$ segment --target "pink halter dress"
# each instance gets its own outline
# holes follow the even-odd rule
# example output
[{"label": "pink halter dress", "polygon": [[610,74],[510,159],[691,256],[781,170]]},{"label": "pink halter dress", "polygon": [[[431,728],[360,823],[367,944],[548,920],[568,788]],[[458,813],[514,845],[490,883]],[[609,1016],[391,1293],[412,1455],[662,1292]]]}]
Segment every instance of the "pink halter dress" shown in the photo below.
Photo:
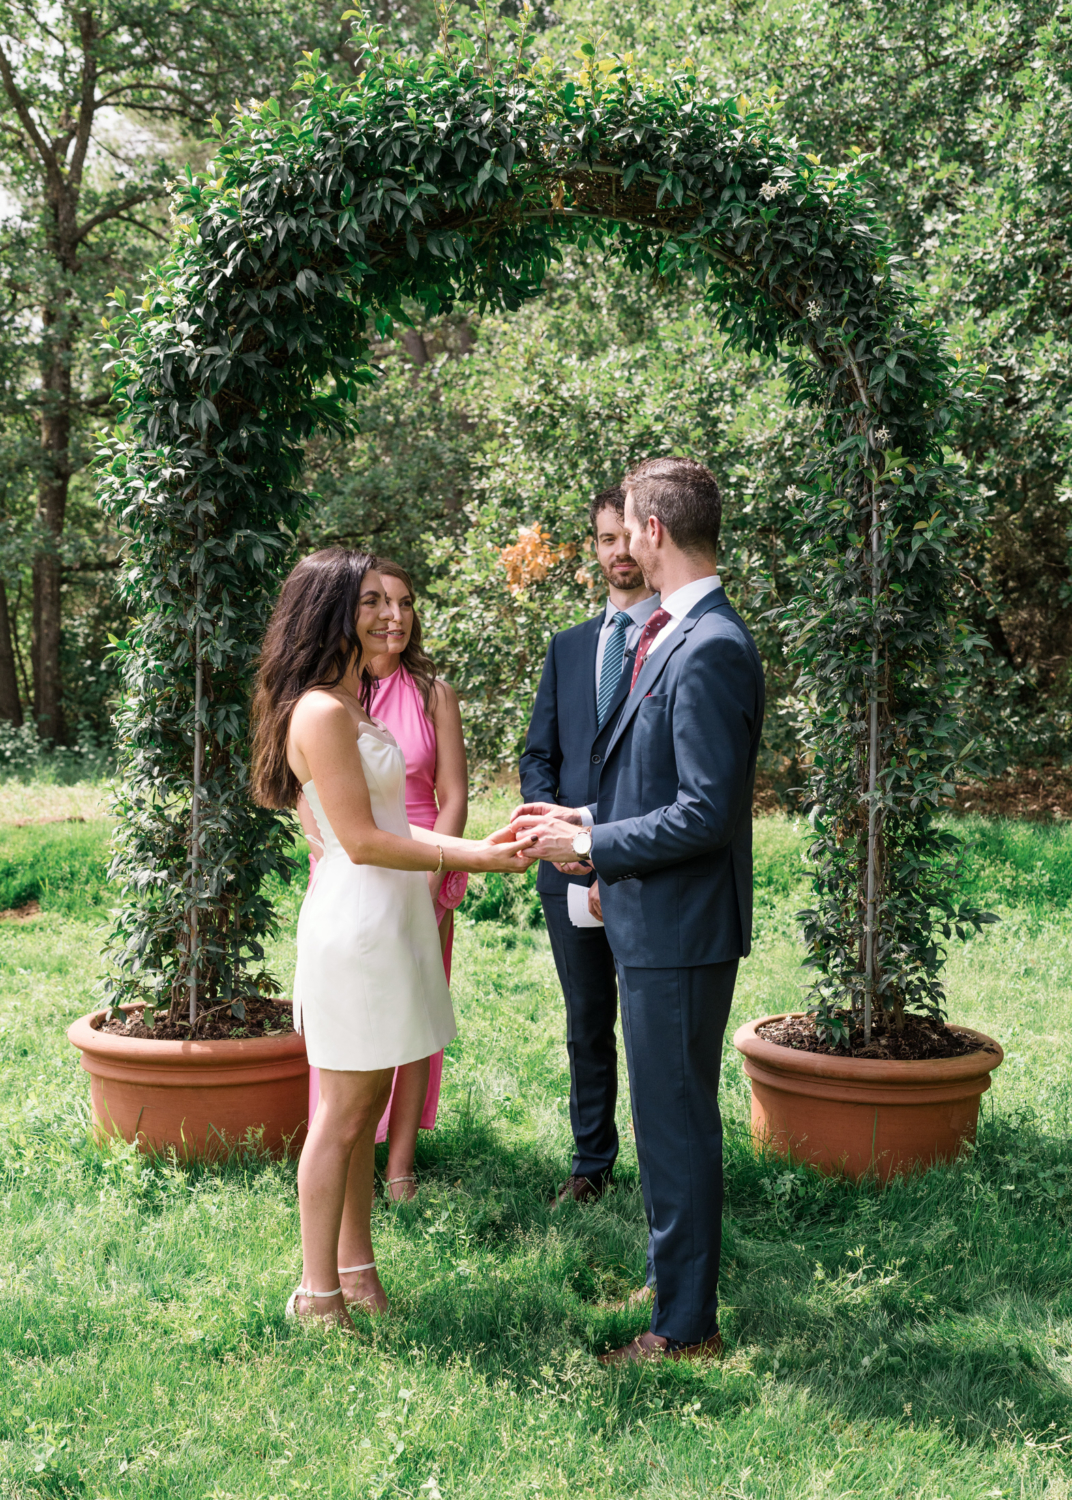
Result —
[{"label": "pink halter dress", "polygon": [[[432,830],[439,812],[435,794],[437,747],[435,724],[425,711],[420,689],[402,665],[378,682],[370,703],[369,714],[385,725],[403,751],[406,763],[406,810],[409,824]],[[461,903],[469,879],[464,872],[447,872],[434,908],[437,925]],[[443,1055],[441,1050],[430,1058],[428,1089],[419,1124],[422,1129],[434,1129],[441,1086]],[[319,1096],[319,1069],[310,1067],[309,1118],[311,1122]],[[377,1143],[386,1139],[394,1088],[392,1082],[392,1094],[376,1134]],[[450,979],[453,938],[453,925],[443,954],[447,983]],[[317,862],[311,855],[311,879]]]}]

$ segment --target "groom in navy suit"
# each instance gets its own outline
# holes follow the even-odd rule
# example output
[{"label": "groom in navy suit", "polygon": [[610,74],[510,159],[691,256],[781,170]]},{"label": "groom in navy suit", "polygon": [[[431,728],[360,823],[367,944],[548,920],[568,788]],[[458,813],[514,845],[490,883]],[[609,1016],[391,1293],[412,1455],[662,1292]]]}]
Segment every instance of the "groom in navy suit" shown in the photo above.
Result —
[{"label": "groom in navy suit", "polygon": [[[595,618],[554,635],[550,643],[520,763],[521,794],[527,803],[594,802],[601,758],[594,743],[602,730],[609,732],[628,690],[633,657],[642,628],[659,603],[630,554],[624,523],[624,494],[616,484],[591,500],[590,515],[596,559],[608,591],[607,605]],[[566,1006],[566,1037],[570,1071],[570,1115],[575,1148],[570,1175],[553,1199],[556,1207],[570,1198],[582,1203],[599,1197],[610,1183],[619,1146],[615,1118],[618,1084],[615,1026],[618,1002],[614,960],[604,930],[589,913],[589,893],[595,876],[589,866],[543,862],[536,881]]]},{"label": "groom in navy suit", "polygon": [[607,936],[616,964],[638,1154],[656,1288],[650,1331],[603,1357],[604,1362],[709,1357],[721,1352],[717,1295],[722,1213],[722,1129],[717,1097],[722,1045],[740,958],[749,953],[752,903],[751,804],[764,707],[764,681],[759,655],[746,626],[729,604],[715,569],[722,506],[715,478],[705,467],[684,457],[646,460],[623,480],[630,552],[662,602],[640,634],[624,704],[601,749],[595,805],[567,807],[539,803],[518,810],[512,827],[532,833],[534,855],[553,862],[588,861],[596,872]]}]

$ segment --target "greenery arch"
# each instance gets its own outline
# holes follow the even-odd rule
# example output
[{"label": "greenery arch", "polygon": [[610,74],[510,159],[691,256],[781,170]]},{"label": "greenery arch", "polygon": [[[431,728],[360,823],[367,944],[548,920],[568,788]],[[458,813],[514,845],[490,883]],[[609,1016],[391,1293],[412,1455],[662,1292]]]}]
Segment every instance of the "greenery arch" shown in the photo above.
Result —
[{"label": "greenery arch", "polygon": [[819,457],[793,496],[810,584],[784,616],[788,647],[801,666],[800,701],[813,762],[816,904],[806,928],[823,1016],[845,1003],[897,1025],[905,1007],[941,1007],[939,935],[982,916],[953,906],[956,842],[931,821],[958,752],[946,696],[967,642],[952,623],[957,545],[975,512],[941,446],[964,390],[938,330],[920,317],[869,210],[861,167],[831,168],[779,137],[772,110],[699,98],[687,72],[661,87],[634,77],[627,60],[586,54],[577,78],[517,62],[510,77],[443,51],[430,67],[382,55],[376,32],[363,31],[365,71],[351,88],[334,88],[310,60],[307,101],[288,119],[271,103],[240,110],[206,175],[189,177],[175,195],[175,242],[138,308],[122,308],[109,332],[125,424],[101,454],[101,500],[127,537],[122,589],[134,626],[119,650],[125,694],[119,722],[123,778],[113,875],[127,893],[113,933],[112,998],[178,1006],[236,1001],[263,982],[261,942],[273,919],[262,882],[287,868],[287,833],[246,797],[246,703],[258,641],[301,514],[302,441],[319,425],[343,429],[371,371],[369,328],[387,331],[410,297],[432,314],[462,300],[511,307],[539,293],[544,272],[564,238],[592,244],[646,275],[696,277],[714,322],[741,345],[786,354],[795,397],[815,406]]}]

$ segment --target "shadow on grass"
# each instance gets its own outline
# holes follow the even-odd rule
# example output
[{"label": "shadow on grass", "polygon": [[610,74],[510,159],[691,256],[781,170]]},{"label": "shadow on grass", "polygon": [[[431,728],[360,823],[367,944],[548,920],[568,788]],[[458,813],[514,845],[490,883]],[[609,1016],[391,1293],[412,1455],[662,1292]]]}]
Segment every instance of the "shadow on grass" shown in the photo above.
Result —
[{"label": "shadow on grass", "polygon": [[[892,1183],[854,1185],[754,1154],[745,1129],[727,1131],[722,1325],[730,1355],[721,1366],[663,1365],[607,1372],[591,1356],[627,1341],[647,1325],[647,1311],[616,1307],[643,1280],[646,1234],[639,1185],[627,1171],[601,1202],[551,1213],[548,1200],[559,1163],[539,1146],[502,1138],[494,1125],[468,1109],[419,1143],[420,1194],[412,1204],[376,1204],[373,1235],[394,1312],[388,1320],[362,1319],[360,1345],[331,1356],[351,1363],[371,1353],[468,1370],[527,1397],[574,1401],[593,1431],[621,1429],[644,1406],[721,1418],[753,1405],[761,1393],[809,1394],[835,1422],[887,1421],[950,1426],[966,1442],[1003,1432],[1042,1443],[1072,1432],[1072,1144],[1038,1132],[1029,1116],[986,1122],[977,1148],[958,1164]],[[269,1191],[293,1215],[295,1163],[274,1161],[252,1141],[211,1166],[144,1157],[129,1147],[85,1148],[76,1170],[120,1199],[123,1219],[157,1220],[171,1208],[229,1188],[243,1198]],[[259,1360],[269,1348],[302,1365],[313,1348],[284,1323],[279,1293],[231,1286],[205,1305],[215,1309],[197,1348],[201,1361]],[[143,1250],[120,1222],[95,1248],[99,1268],[137,1261],[147,1317],[166,1323],[170,1302],[184,1296],[187,1262],[154,1272],[151,1232]],[[88,1337],[100,1345],[130,1338],[130,1310],[122,1298],[97,1305],[85,1326],[38,1322],[27,1308],[25,1352],[49,1360],[71,1354]]]},{"label": "shadow on grass", "polygon": [[[717,1371],[683,1364],[597,1375],[624,1393],[613,1401],[625,1421],[631,1393],[664,1389],[712,1416],[753,1400],[760,1383],[807,1389],[841,1419],[951,1423],[964,1440],[1005,1428],[1036,1439],[1072,1430],[1072,1244],[1070,1240],[1072,1145],[1037,1132],[1022,1118],[987,1125],[976,1150],[959,1163],[891,1183],[854,1185],[753,1153],[746,1131],[728,1132],[726,1233],[722,1290],[729,1359]],[[645,1231],[638,1185],[625,1179],[599,1203],[550,1215],[542,1188],[548,1163],[536,1151],[503,1147],[492,1128],[476,1120],[427,1153],[424,1202],[394,1211],[393,1231],[419,1260],[429,1240],[438,1242],[427,1273],[397,1298],[397,1321],[371,1334],[386,1349],[418,1344],[433,1363],[458,1361],[526,1391],[542,1380],[561,1383],[570,1353],[587,1356],[626,1341],[647,1325],[647,1313],[614,1307],[643,1278]],[[593,1408],[593,1421],[612,1422],[604,1396]]]}]

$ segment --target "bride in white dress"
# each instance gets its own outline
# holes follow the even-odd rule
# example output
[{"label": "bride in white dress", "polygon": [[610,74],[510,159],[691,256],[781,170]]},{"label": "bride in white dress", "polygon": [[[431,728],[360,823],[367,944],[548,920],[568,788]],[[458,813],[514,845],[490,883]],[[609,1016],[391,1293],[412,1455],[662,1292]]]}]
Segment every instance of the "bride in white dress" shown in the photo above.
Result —
[{"label": "bride in white dress", "polygon": [[325,849],[299,915],[294,999],[295,1024],[304,1034],[310,1063],[321,1070],[320,1099],[297,1169],[303,1256],[302,1279],[287,1307],[292,1316],[325,1318],[354,1331],[347,1307],[356,1304],[383,1311],[388,1305],[374,1264],[371,1237],[375,1131],[388,1097],[395,1067],[436,1052],[457,1034],[426,873],[441,870],[522,872],[527,866],[524,847],[504,830],[481,842],[409,827],[405,804],[405,760],[389,732],[366,712],[370,683],[361,666],[381,649],[372,635],[389,606],[372,555],[333,547],[299,562],[284,584],[263,642],[253,709],[253,795],[262,806],[292,807],[303,790],[321,831]]}]

